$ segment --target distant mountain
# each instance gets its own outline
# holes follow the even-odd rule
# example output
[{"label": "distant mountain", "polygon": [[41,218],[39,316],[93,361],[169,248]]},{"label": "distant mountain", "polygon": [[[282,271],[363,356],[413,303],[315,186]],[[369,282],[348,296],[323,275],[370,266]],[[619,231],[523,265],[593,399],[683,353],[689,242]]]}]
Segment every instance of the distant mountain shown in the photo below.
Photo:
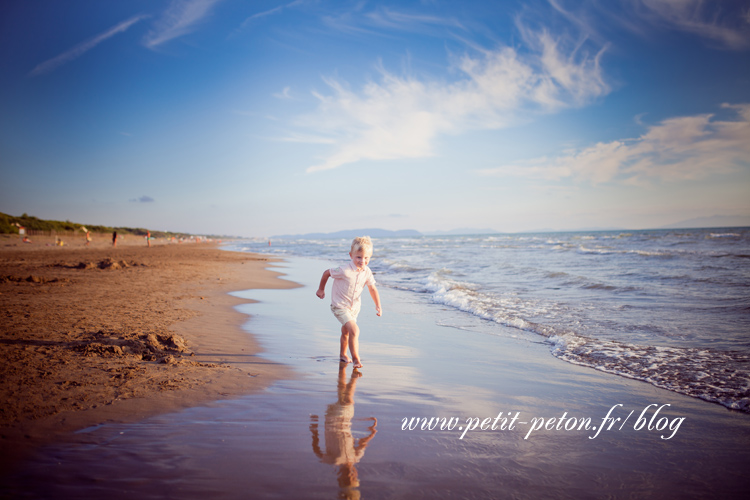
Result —
[{"label": "distant mountain", "polygon": [[594,232],[617,231],[622,231],[627,230],[620,227],[605,227],[592,226],[588,227],[581,227],[573,229],[564,229],[544,228],[536,229],[529,231],[521,231],[513,234],[528,234],[551,233],[571,233]]},{"label": "distant mountain", "polygon": [[465,235],[488,234],[497,234],[500,232],[494,229],[486,228],[481,229],[475,228],[458,228],[453,230],[445,231],[431,231],[424,234],[429,235],[437,236],[458,235]]},{"label": "distant mountain", "polygon": [[278,239],[340,239],[344,238],[348,239],[366,235],[375,238],[402,237],[419,237],[423,234],[415,230],[400,230],[394,231],[375,228],[361,229],[346,230],[329,233],[312,233],[292,235],[279,235],[271,237]]},{"label": "distant mountain", "polygon": [[699,228],[724,227],[750,227],[750,217],[741,215],[727,216],[714,215],[709,217],[701,217],[685,220],[668,225],[663,226],[659,229]]}]

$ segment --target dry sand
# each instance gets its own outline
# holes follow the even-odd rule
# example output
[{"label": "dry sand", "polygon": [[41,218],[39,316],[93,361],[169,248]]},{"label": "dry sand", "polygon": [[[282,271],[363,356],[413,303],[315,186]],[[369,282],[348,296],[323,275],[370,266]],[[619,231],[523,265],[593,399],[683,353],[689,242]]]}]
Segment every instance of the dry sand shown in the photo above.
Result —
[{"label": "dry sand", "polygon": [[0,411],[0,467],[5,471],[34,448],[55,439],[63,439],[69,432],[107,421],[132,421],[156,414],[260,390],[278,378],[290,376],[289,368],[257,357],[259,346],[240,326],[248,319],[232,307],[246,301],[227,294],[232,291],[254,288],[285,288],[297,286],[267,269],[273,261],[257,255],[224,251],[209,243],[157,244],[148,249],[143,239],[133,237],[119,240],[117,248],[112,248],[110,235],[100,235],[86,248],[82,239],[62,247],[53,246],[54,238],[33,238],[33,244],[23,244],[17,237],[0,239],[0,397],[3,402]]}]

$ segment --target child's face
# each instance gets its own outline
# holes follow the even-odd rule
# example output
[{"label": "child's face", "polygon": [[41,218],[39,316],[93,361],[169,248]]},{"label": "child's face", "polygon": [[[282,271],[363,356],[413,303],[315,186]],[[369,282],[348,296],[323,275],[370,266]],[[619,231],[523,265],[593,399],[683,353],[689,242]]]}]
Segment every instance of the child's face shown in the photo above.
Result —
[{"label": "child's face", "polygon": [[368,248],[360,248],[359,250],[349,253],[353,263],[358,269],[361,269],[369,264],[370,259],[372,254],[372,250]]}]

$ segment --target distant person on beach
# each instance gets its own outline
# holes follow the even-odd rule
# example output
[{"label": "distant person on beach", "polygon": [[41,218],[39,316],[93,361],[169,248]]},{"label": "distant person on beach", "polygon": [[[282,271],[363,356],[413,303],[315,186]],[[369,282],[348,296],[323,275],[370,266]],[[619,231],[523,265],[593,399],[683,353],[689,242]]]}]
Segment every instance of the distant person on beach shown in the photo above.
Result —
[{"label": "distant person on beach", "polygon": [[[356,322],[361,306],[360,296],[366,285],[375,304],[377,316],[381,316],[382,312],[379,294],[375,286],[376,282],[368,264],[372,255],[373,247],[372,240],[367,236],[354,238],[349,255],[352,261],[346,265],[326,270],[323,274],[316,295],[323,300],[325,296],[325,287],[329,278],[333,278],[331,310],[342,325],[340,344],[340,362],[347,363],[353,361],[355,369],[363,366],[358,352],[359,342],[359,328]],[[352,360],[347,355],[347,346],[351,354]]]},{"label": "distant person on beach", "polygon": [[92,240],[91,236],[89,231],[87,229],[86,234],[86,241],[85,245],[89,247]]},{"label": "distant person on beach", "polygon": [[116,247],[117,241],[118,236],[116,231],[113,232],[112,241],[113,247]]},{"label": "distant person on beach", "polygon": [[151,238],[150,231],[147,231],[146,239],[148,248],[149,247],[151,247]]}]

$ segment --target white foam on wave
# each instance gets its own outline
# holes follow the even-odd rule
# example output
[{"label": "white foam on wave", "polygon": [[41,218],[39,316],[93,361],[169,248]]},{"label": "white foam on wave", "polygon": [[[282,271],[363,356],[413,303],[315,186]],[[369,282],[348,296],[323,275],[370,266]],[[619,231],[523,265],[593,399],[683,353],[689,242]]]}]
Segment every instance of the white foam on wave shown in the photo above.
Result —
[{"label": "white foam on wave", "polygon": [[598,254],[605,255],[615,253],[613,250],[605,248],[591,248],[585,247],[581,245],[578,249],[580,253],[589,254]]},{"label": "white foam on wave", "polygon": [[437,272],[431,274],[427,279],[424,286],[424,291],[431,293],[433,302],[450,306],[488,320],[507,326],[547,336],[553,333],[554,328],[527,320],[523,316],[532,317],[551,313],[543,303],[529,300],[523,300],[511,294],[503,296],[493,295],[478,291],[478,286],[471,283],[457,281],[446,278],[445,273]]},{"label": "white foam on wave", "polygon": [[597,254],[601,255],[620,254],[633,254],[648,257],[674,257],[674,252],[662,250],[616,250],[609,247],[600,247],[592,248],[581,245],[578,248],[579,253],[586,254]]},{"label": "white foam on wave", "polygon": [[626,253],[631,253],[644,256],[653,257],[671,257],[674,255],[670,252],[662,251],[657,251],[635,250],[630,250]]},{"label": "white foam on wave", "polygon": [[709,238],[737,238],[741,237],[741,235],[737,233],[710,233]]},{"label": "white foam on wave", "polygon": [[593,339],[570,331],[562,332],[552,326],[530,321],[524,318],[532,317],[555,316],[555,311],[541,303],[526,301],[514,296],[498,296],[479,291],[479,287],[471,283],[455,281],[446,277],[444,273],[434,272],[426,279],[424,291],[429,292],[434,302],[450,306],[505,326],[538,334],[547,338],[552,345],[552,354],[565,361],[625,377],[644,381],[658,387],[723,405],[728,408],[750,413],[750,355],[705,349],[645,346],[610,340]]},{"label": "white foam on wave", "polygon": [[552,352],[556,357],[575,364],[591,367],[601,371],[647,382],[657,387],[720,404],[728,408],[750,413],[750,371],[748,367],[750,356],[734,352],[724,352],[707,349],[644,346],[614,341],[606,341],[584,337],[572,333],[551,336],[548,340],[552,343]]}]

